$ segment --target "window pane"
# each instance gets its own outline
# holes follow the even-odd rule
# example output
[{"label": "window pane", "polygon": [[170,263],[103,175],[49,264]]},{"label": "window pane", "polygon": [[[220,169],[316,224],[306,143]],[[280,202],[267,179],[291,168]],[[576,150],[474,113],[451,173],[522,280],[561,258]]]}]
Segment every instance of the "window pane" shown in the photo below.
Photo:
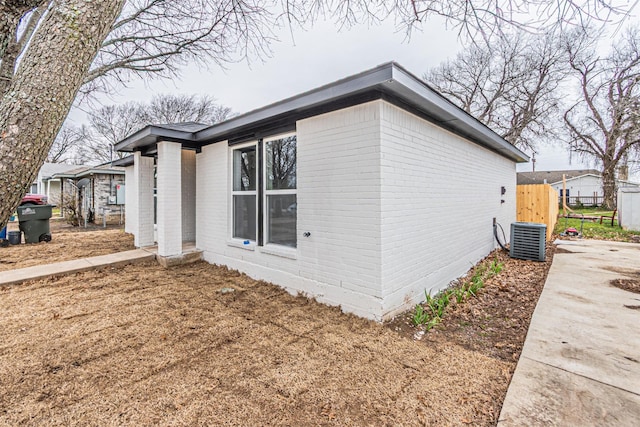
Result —
[{"label": "window pane", "polygon": [[251,191],[256,190],[256,147],[254,146],[233,150],[233,191]]},{"label": "window pane", "polygon": [[292,247],[296,247],[296,226],[297,210],[296,195],[269,195],[267,198],[267,243],[273,243]]},{"label": "window pane", "polygon": [[256,195],[235,195],[233,198],[233,215],[234,219],[233,224],[233,237],[243,239],[256,240]]},{"label": "window pane", "polygon": [[291,189],[296,189],[296,136],[292,136],[272,141],[266,142],[265,146],[266,168],[266,190]]}]

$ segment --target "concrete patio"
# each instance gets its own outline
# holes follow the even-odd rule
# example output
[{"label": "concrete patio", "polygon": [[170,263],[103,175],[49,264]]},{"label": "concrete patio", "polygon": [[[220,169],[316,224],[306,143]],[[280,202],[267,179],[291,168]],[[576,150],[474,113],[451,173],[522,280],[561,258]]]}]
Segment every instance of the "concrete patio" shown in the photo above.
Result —
[{"label": "concrete patio", "polygon": [[505,399],[498,424],[502,427],[511,426],[606,426],[637,426],[640,418],[640,294],[620,289],[610,284],[613,279],[640,280],[640,245],[605,241],[586,240],[582,241],[557,241],[558,248],[543,291],[533,316],[524,347]]}]

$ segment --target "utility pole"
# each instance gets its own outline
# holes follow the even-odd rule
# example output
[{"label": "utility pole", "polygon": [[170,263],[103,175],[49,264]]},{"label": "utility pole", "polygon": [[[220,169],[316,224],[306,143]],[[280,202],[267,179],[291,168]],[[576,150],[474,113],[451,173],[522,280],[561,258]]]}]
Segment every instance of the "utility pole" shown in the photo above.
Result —
[{"label": "utility pole", "polygon": [[535,151],[532,156],[532,168],[533,170],[531,171],[535,172],[535,162],[536,164]]}]

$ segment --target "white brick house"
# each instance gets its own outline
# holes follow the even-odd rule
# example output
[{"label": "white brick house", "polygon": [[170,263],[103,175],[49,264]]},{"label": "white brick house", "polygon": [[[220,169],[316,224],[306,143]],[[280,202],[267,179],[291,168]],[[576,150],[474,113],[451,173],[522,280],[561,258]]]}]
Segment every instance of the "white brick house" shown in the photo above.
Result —
[{"label": "white brick house", "polygon": [[376,68],[209,127],[195,124],[148,126],[115,145],[118,150],[133,152],[134,164],[127,167],[127,229],[135,234],[137,246],[153,245],[153,161],[157,161],[157,243],[160,257],[180,257],[183,242],[194,241],[206,261],[225,265],[279,285],[294,293],[299,292],[365,317],[382,320],[424,299],[424,290],[433,293],[447,285],[496,247],[493,235],[494,218],[508,230],[515,217],[516,163],[528,160],[526,156],[394,62]]}]

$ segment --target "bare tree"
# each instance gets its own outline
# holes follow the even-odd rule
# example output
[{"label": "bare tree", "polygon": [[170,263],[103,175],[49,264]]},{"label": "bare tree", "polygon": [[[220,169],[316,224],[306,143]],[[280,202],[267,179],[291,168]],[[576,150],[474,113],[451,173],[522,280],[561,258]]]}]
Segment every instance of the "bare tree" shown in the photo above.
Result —
[{"label": "bare tree", "polygon": [[84,141],[79,153],[83,163],[104,163],[121,157],[121,153],[114,152],[112,145],[148,124],[147,114],[143,105],[136,102],[129,102],[124,104],[104,106],[88,114],[89,123],[86,129]]},{"label": "bare tree", "polygon": [[225,107],[217,104],[215,98],[207,95],[186,95],[157,95],[153,97],[149,105],[144,108],[146,115],[145,119],[147,124],[156,123],[156,124],[167,123],[192,122],[197,122],[205,124],[212,124],[220,122],[232,116],[232,111],[229,107]]},{"label": "bare tree", "polygon": [[46,162],[53,163],[65,163],[72,164],[77,161],[77,150],[79,146],[85,139],[84,127],[63,126],[53,143],[46,158]]},{"label": "bare tree", "polygon": [[[48,2],[41,0],[27,0],[23,1],[3,1],[0,5],[0,94],[4,93],[9,85],[13,78],[18,57],[22,52],[33,35],[36,27],[42,16],[43,11],[46,9]],[[20,28],[20,24],[26,22],[21,32],[17,32]]]},{"label": "bare tree", "polygon": [[123,13],[113,26],[112,31],[104,42],[89,72],[85,77],[83,92],[89,93],[97,89],[108,90],[114,86],[118,87],[134,78],[142,76],[171,77],[177,75],[181,67],[194,63],[206,66],[213,62],[219,65],[248,56],[261,55],[267,52],[269,42],[274,38],[272,30],[276,25],[276,17],[273,10],[265,7],[265,2],[258,0],[239,1],[231,0],[200,0],[180,1],[158,0],[128,0]]},{"label": "bare tree", "polygon": [[4,224],[44,160],[81,86],[99,88],[110,87],[104,77],[110,77],[120,84],[137,75],[171,75],[188,61],[223,63],[228,60],[253,53],[264,54],[273,35],[271,29],[283,23],[293,26],[311,23],[321,14],[333,16],[339,23],[347,25],[368,20],[376,21],[394,16],[401,25],[409,29],[432,16],[442,16],[465,32],[479,31],[489,35],[505,23],[525,25],[532,8],[543,19],[533,25],[542,25],[550,20],[556,22],[596,19],[607,20],[617,14],[624,16],[629,10],[629,4],[621,0],[553,2],[530,0],[376,1],[358,0],[348,1],[270,0],[188,0],[182,1],[160,0],[3,0],[0,5],[0,156],[4,160],[0,165],[0,227]]},{"label": "bare tree", "polygon": [[[82,1],[78,0],[58,1],[48,9],[30,39],[26,49],[21,55],[20,63],[0,96],[0,191],[2,198],[0,205],[0,226],[5,225],[11,213],[35,178],[38,170],[44,161],[101,44],[108,34],[113,23],[121,11],[125,0]],[[4,33],[0,45],[0,60],[4,61],[8,46],[17,34],[17,28],[13,27],[15,17],[22,18],[34,5],[17,10],[11,9],[17,4],[25,4],[29,2],[5,2],[0,3],[0,28],[9,29],[9,39]]]},{"label": "bare tree", "polygon": [[542,35],[532,35],[521,31],[492,37],[486,44],[474,44],[457,55],[455,59],[446,61],[424,75],[424,79],[461,108],[478,119],[511,143],[523,149],[535,150],[536,141],[553,136],[559,123],[556,119],[560,94],[558,88],[565,75],[567,54],[559,34],[553,33]]},{"label": "bare tree", "polygon": [[78,153],[83,163],[103,163],[122,157],[122,153],[114,152],[113,145],[143,127],[150,124],[163,124],[185,122],[196,122],[204,124],[215,124],[232,116],[231,109],[217,104],[213,97],[206,95],[202,96],[192,95],[165,95],[155,95],[149,103],[131,102],[119,105],[105,106],[89,114],[89,125],[82,133],[83,139],[81,145],[77,146]]},{"label": "bare tree", "polygon": [[[552,24],[593,20],[609,21],[625,17],[629,12],[629,5],[621,0],[594,2],[587,0],[564,2],[549,2],[542,0],[459,0],[449,1],[383,0],[372,2],[368,0],[332,1],[285,0],[281,1],[248,0],[239,2],[235,0],[126,0],[121,14],[114,23],[83,81],[82,94],[90,94],[97,90],[109,91],[139,77],[175,77],[183,66],[194,63],[204,66],[214,63],[220,65],[243,58],[268,54],[270,41],[276,40],[274,30],[284,24],[302,26],[309,25],[321,17],[333,19],[338,25],[348,27],[364,21],[375,23],[393,16],[400,27],[410,33],[413,28],[433,16],[444,17],[448,25],[456,27],[462,35],[482,35],[486,38],[501,32],[504,26],[535,30]],[[57,7],[52,0],[4,1],[4,9],[10,9],[10,18],[3,21],[7,31],[2,34],[7,38],[0,39],[0,81],[8,83],[17,67],[17,61],[46,12]]]},{"label": "bare tree", "polygon": [[574,42],[568,44],[571,66],[579,82],[580,96],[563,116],[571,136],[570,144],[571,150],[598,161],[602,169],[604,207],[611,209],[615,208],[616,182],[616,169],[625,163],[626,159],[640,152],[640,30],[636,27],[628,30],[620,38],[613,43],[611,53],[605,57],[598,57],[595,44],[589,36],[589,29],[573,38]]}]

